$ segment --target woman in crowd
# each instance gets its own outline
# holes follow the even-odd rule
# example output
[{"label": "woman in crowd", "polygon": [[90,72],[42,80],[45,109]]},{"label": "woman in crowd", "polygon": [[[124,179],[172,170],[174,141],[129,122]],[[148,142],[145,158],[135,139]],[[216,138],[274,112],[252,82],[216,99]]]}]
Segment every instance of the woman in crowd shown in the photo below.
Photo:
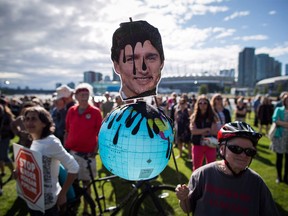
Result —
[{"label": "woman in crowd", "polygon": [[233,116],[233,109],[231,103],[230,104],[229,98],[225,97],[227,98],[224,98],[223,102],[224,100],[223,104],[224,103],[223,105],[225,109],[226,108],[229,112],[231,117]]},{"label": "woman in crowd", "polygon": [[260,105],[258,109],[258,117],[260,125],[259,126],[259,132],[262,133],[262,127],[265,126],[265,130],[266,134],[268,134],[269,128],[272,122],[272,117],[274,109],[273,105],[270,102],[269,98],[266,96],[262,96],[261,98]]},{"label": "woman in crowd", "polygon": [[246,106],[244,102],[244,98],[243,97],[239,97],[237,100],[236,105],[235,116],[236,121],[240,121],[245,122],[246,114],[247,114],[247,110]]},{"label": "woman in crowd", "polygon": [[219,120],[218,120],[217,116],[213,110],[208,99],[205,95],[200,95],[197,100],[194,110],[193,114],[191,115],[190,124],[190,128],[192,135],[192,153],[193,167],[193,171],[200,167],[203,163],[204,157],[206,158],[206,163],[212,162],[216,160],[216,147],[211,147],[205,144],[208,139],[214,136],[217,136],[218,128],[217,124]]},{"label": "woman in crowd", "polygon": [[[272,120],[276,123],[277,127],[274,137],[272,139],[271,149],[275,152],[276,152],[276,164],[277,176],[276,183],[278,183],[284,181],[287,185],[288,183],[288,95],[285,95],[282,100],[283,102],[283,106],[279,107],[276,108],[273,114]],[[283,156],[285,155],[284,176],[282,179],[282,170]]]},{"label": "woman in crowd", "polygon": [[18,144],[19,144],[28,148],[29,148],[32,143],[32,138],[31,136],[26,129],[24,125],[24,115],[23,115],[26,109],[29,107],[35,106],[37,104],[34,104],[31,100],[30,102],[26,102],[23,104],[22,104],[20,113],[18,117],[12,122],[11,126],[14,133],[16,135],[19,137]]},{"label": "woman in crowd", "polygon": [[190,122],[189,118],[191,114],[191,112],[189,108],[188,107],[187,100],[186,100],[183,98],[181,98],[175,111],[175,118],[176,136],[177,144],[179,151],[179,157],[182,157],[183,145],[183,144],[187,144],[188,146],[188,153],[189,151],[188,160],[192,159],[191,158],[191,134],[189,126]]},{"label": "woman in crowd", "polygon": [[231,117],[230,113],[228,109],[224,108],[223,101],[223,99],[221,95],[219,94],[215,94],[211,99],[211,104],[214,111],[218,116],[219,121],[220,125],[219,129],[226,123],[231,122]]},{"label": "woman in crowd", "polygon": [[[34,106],[26,109],[24,113],[24,124],[28,132],[29,132],[33,139],[30,149],[42,153],[44,179],[44,193],[45,211],[45,215],[41,212],[36,210],[28,202],[29,209],[31,216],[46,215],[53,216],[59,214],[58,209],[66,203],[66,194],[69,188],[77,177],[79,166],[74,157],[67,152],[62,145],[59,139],[53,135],[53,121],[50,113],[41,106]],[[60,163],[65,167],[68,173],[67,178],[61,189],[61,187],[58,181],[58,178]]]},{"label": "woman in crowd", "polygon": [[247,100],[246,106],[247,112],[247,116],[250,121],[251,118],[252,106],[252,102],[250,96]]},{"label": "woman in crowd", "polygon": [[9,156],[9,148],[10,140],[14,138],[14,134],[11,127],[11,124],[14,120],[14,116],[5,99],[1,97],[0,102],[0,160],[1,176],[0,178],[5,175],[5,165],[8,166],[8,167],[12,175],[14,167],[12,161]]}]

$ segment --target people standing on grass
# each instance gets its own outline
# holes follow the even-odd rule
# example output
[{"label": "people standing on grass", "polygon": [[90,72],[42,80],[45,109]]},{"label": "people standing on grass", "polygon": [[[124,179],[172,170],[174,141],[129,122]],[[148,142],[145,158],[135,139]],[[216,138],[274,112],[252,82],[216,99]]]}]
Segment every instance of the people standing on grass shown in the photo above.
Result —
[{"label": "people standing on grass", "polygon": [[114,103],[112,100],[109,92],[105,92],[104,95],[104,96],[106,100],[102,102],[104,103],[101,104],[101,109],[103,118],[105,118],[108,113],[111,113],[109,112],[113,109]]},{"label": "people standing on grass", "polygon": [[206,95],[200,95],[197,99],[195,106],[194,111],[190,119],[190,128],[192,135],[192,153],[193,167],[193,171],[202,166],[204,159],[206,159],[206,163],[210,163],[216,160],[216,148],[211,147],[205,144],[205,139],[215,136],[217,136],[218,129],[218,121],[219,121],[217,116],[213,110],[208,99]]},{"label": "people standing on grass", "polygon": [[174,110],[175,110],[174,108],[177,104],[177,96],[176,92],[172,92],[174,93],[171,93],[170,97],[168,97],[167,104],[166,103],[167,107],[166,109],[167,111],[167,116],[171,118],[174,122]]},{"label": "people standing on grass", "polygon": [[246,119],[247,109],[245,104],[244,101],[244,97],[239,97],[236,101],[235,119],[235,120],[240,121],[244,121],[245,123]]},{"label": "people standing on grass", "polygon": [[[276,153],[276,164],[277,176],[276,183],[279,183],[283,181],[287,184],[288,184],[288,94],[287,94],[283,97],[282,102],[283,106],[279,107],[276,107],[275,111],[274,111],[272,119],[275,124],[276,122],[276,131],[274,136],[272,139],[271,149]],[[282,174],[283,160],[284,158],[284,175],[282,178]]]},{"label": "people standing on grass", "polygon": [[186,99],[182,98],[179,101],[177,108],[175,110],[175,120],[176,136],[176,140],[177,146],[179,150],[179,156],[177,157],[182,157],[182,154],[183,148],[186,144],[188,148],[188,160],[191,160],[191,132],[189,127],[190,123],[190,115],[192,114],[190,108],[188,108],[188,104]]},{"label": "people standing on grass", "polygon": [[176,187],[176,195],[179,200],[180,205],[184,212],[192,212],[194,216],[210,215],[233,216],[243,215],[260,216],[278,216],[279,213],[272,197],[271,193],[263,180],[256,172],[249,168],[253,158],[257,152],[256,146],[262,135],[255,132],[249,125],[244,122],[239,122],[226,123],[218,132],[218,138],[222,160],[211,163],[201,167],[193,172],[190,178],[188,185],[183,184]]},{"label": "people standing on grass", "polygon": [[[100,109],[92,105],[92,102],[90,102],[91,97],[93,93],[92,86],[87,83],[81,83],[76,87],[75,92],[75,97],[78,103],[70,108],[66,116],[66,124],[65,143],[64,145],[75,158],[79,164],[80,168],[80,171],[78,175],[78,179],[82,182],[84,187],[88,186],[91,180],[89,171],[87,167],[87,156],[91,162],[90,164],[92,169],[93,177],[96,177],[96,161],[95,157],[98,150],[98,134],[101,126],[102,120],[102,115]],[[83,215],[88,215],[88,206],[85,200],[84,201]],[[88,193],[91,193],[89,187],[88,189]]]},{"label": "people standing on grass", "polygon": [[247,112],[247,117],[249,121],[251,118],[252,106],[252,102],[250,97],[247,98],[246,106]]},{"label": "people standing on grass", "polygon": [[[77,177],[79,166],[74,157],[67,152],[58,138],[53,135],[53,122],[51,114],[47,110],[40,106],[34,106],[26,109],[24,113],[24,123],[25,127],[33,139],[30,149],[41,153],[43,161],[44,185],[44,192],[45,214],[41,212],[34,209],[33,206],[28,203],[29,211],[31,216],[38,216],[42,215],[49,216],[59,215],[59,209],[65,205],[66,201],[66,194],[69,188]],[[60,163],[64,166],[68,173],[67,178],[65,182],[61,187],[58,181],[59,167]]]},{"label": "people standing on grass", "polygon": [[230,115],[231,119],[234,113],[234,111],[232,107],[232,106],[228,97],[227,97],[223,99],[223,104],[224,108],[225,108],[229,111]]},{"label": "people standing on grass", "polygon": [[265,133],[263,134],[268,134],[269,128],[272,122],[272,117],[274,109],[273,105],[271,104],[270,99],[266,96],[262,96],[261,99],[257,114],[259,122],[259,132],[262,133],[262,127],[265,126]]},{"label": "people standing on grass", "polygon": [[9,169],[12,175],[14,167],[13,163],[9,155],[10,150],[9,149],[10,140],[14,138],[14,134],[11,127],[11,124],[14,120],[14,116],[12,112],[7,103],[7,102],[6,98],[1,96],[0,101],[0,169],[1,173],[0,174],[0,178],[7,174],[5,172],[5,167],[6,165]]},{"label": "people standing on grass", "polygon": [[260,95],[256,95],[254,98],[253,103],[254,119],[254,124],[252,124],[256,127],[258,127],[258,110],[261,102],[259,101],[261,101],[261,97]]},{"label": "people standing on grass", "polygon": [[65,101],[62,95],[57,95],[54,99],[54,108],[53,108],[51,113],[53,121],[55,126],[54,135],[58,138],[59,138],[62,144],[63,144],[64,141],[65,127],[66,111],[67,113],[65,106]]}]

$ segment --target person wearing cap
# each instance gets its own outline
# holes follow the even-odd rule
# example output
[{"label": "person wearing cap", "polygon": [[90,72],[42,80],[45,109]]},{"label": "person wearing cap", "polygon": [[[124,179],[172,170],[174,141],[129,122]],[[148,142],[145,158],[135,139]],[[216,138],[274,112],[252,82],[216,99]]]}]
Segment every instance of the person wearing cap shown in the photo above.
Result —
[{"label": "person wearing cap", "polygon": [[73,99],[74,90],[69,87],[70,86],[65,85],[61,85],[61,86],[57,88],[53,98],[54,102],[54,107],[51,113],[55,127],[54,135],[58,138],[59,138],[62,144],[63,144],[64,140],[65,129],[65,125],[66,115],[69,108],[75,104],[75,102]]},{"label": "person wearing cap", "polygon": [[[101,125],[102,121],[102,117],[100,109],[96,107],[89,103],[90,97],[91,99],[93,93],[92,86],[87,83],[81,83],[76,87],[75,92],[75,97],[78,103],[71,107],[68,111],[66,117],[66,131],[64,140],[65,146],[78,162],[80,169],[78,176],[78,180],[82,181],[84,187],[89,185],[90,179],[89,171],[87,167],[87,157],[90,159],[91,163],[90,163],[94,178],[96,175],[96,163],[95,156],[98,150],[98,135]],[[87,203],[84,201],[83,215],[87,215]]]},{"label": "person wearing cap", "polygon": [[60,99],[64,100],[65,104],[65,108],[67,112],[68,110],[71,106],[75,105],[75,102],[73,98],[74,90],[68,86],[66,85],[62,85],[56,89],[56,99]]},{"label": "person wearing cap", "polygon": [[188,185],[177,185],[176,190],[176,195],[184,212],[193,212],[193,216],[204,215],[219,215],[223,216],[227,215],[272,216],[280,215],[273,200],[271,193],[262,178],[256,172],[249,168],[249,166],[257,152],[256,146],[262,135],[255,132],[251,126],[244,122],[237,122],[227,123],[218,131],[218,138],[220,155],[223,159],[203,166],[193,172],[189,181]]},{"label": "person wearing cap", "polygon": [[129,21],[131,22],[121,23],[119,28],[114,32],[112,40],[111,56],[114,66],[115,72],[121,77],[121,87],[120,91],[122,99],[125,100],[153,95],[156,95],[156,89],[161,77],[161,71],[164,65],[164,54],[162,44],[161,36],[157,28],[156,28],[145,21]]}]

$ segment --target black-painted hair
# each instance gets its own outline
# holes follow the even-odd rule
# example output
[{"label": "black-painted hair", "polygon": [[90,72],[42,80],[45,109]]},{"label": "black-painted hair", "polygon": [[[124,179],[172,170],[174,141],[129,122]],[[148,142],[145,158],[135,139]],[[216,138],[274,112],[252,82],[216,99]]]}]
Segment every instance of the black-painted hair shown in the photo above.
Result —
[{"label": "black-painted hair", "polygon": [[134,54],[135,45],[136,47],[137,42],[141,42],[142,44],[147,40],[149,40],[159,53],[160,55],[161,63],[163,63],[164,59],[164,53],[163,49],[161,36],[158,30],[158,29],[151,25],[146,21],[145,21],[139,20],[141,21],[133,21],[129,22],[121,23],[119,28],[114,32],[112,39],[111,57],[112,61],[115,61],[119,63],[120,51],[125,48],[125,46],[129,44],[132,46],[133,52]]}]

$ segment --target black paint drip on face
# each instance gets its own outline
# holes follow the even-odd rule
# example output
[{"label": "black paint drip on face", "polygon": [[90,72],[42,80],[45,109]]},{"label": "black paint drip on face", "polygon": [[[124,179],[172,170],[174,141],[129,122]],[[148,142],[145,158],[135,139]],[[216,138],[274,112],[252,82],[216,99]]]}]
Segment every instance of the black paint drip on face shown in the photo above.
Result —
[{"label": "black paint drip on face", "polygon": [[142,69],[144,71],[148,70],[147,69],[147,67],[145,63],[144,57],[143,56]]},{"label": "black paint drip on face", "polygon": [[[132,126],[132,125],[136,120],[137,116],[142,115],[140,119],[139,119],[137,123],[131,131],[131,135],[136,135],[139,131],[142,122],[145,118],[147,120],[146,125],[147,131],[150,138],[153,139],[155,134],[159,135],[160,131],[160,129],[157,125],[155,121],[157,120],[155,119],[160,119],[163,124],[163,125],[168,124],[169,124],[169,122],[166,116],[151,106],[146,104],[145,102],[138,102],[134,104],[125,105],[113,111],[112,112],[105,120],[106,124],[108,122],[108,127],[106,128],[111,129],[114,123],[120,121],[124,115],[124,113],[129,112],[129,114],[126,118],[124,122],[125,127],[128,128]],[[120,132],[122,128],[123,124],[119,124],[116,133],[113,138],[113,144],[116,145],[118,144],[119,136],[121,135]],[[171,142],[168,136],[167,141],[167,143],[166,158],[170,158],[171,154]],[[152,129],[151,127],[148,123],[148,119],[152,120]],[[113,117],[113,112],[119,111],[120,108],[120,110],[119,114],[115,114]],[[163,120],[164,118],[166,121],[165,123]]]},{"label": "black paint drip on face", "polygon": [[[132,56],[133,60],[132,58],[133,62],[133,75],[136,75],[136,71],[135,58],[135,48],[136,44],[134,44],[134,46],[130,44],[132,47]],[[123,53],[123,63],[126,63],[127,60],[126,57],[125,47],[124,46]],[[144,58],[143,56],[142,69],[143,71],[147,70],[147,65],[145,63]],[[145,42],[141,42],[142,48],[144,43]]]}]

